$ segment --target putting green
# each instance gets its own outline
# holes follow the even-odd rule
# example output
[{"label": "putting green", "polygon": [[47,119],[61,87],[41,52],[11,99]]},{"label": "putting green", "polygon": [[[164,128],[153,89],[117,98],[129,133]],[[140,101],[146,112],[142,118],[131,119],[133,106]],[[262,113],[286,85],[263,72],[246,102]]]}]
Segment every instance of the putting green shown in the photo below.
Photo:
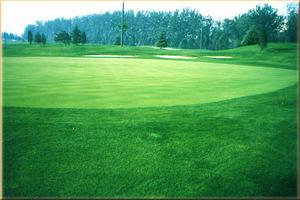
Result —
[{"label": "putting green", "polygon": [[297,71],[291,70],[272,68],[243,66],[223,64],[167,60],[112,58],[80,58],[58,57],[28,57],[24,58],[12,57],[3,59],[3,88],[4,106],[55,108],[114,108],[137,107],[182,105],[205,103],[274,91],[297,83]]}]

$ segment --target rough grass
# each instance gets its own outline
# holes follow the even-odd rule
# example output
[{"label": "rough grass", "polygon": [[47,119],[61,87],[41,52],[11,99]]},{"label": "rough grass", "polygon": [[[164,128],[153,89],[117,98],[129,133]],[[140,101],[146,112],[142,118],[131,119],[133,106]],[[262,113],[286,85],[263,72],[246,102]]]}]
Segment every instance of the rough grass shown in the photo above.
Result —
[{"label": "rough grass", "polygon": [[49,109],[27,108],[4,108],[4,195],[13,197],[20,196],[62,196],[133,197],[178,197],[235,196],[240,197],[269,196],[295,196],[297,180],[296,153],[297,134],[296,113],[296,86],[272,93],[195,106],[185,106],[131,109]]},{"label": "rough grass", "polygon": [[[161,197],[247,197],[297,196],[297,86],[293,85],[273,92],[210,103],[191,105],[148,107],[142,108],[96,109],[54,108],[27,108],[8,106],[9,102],[5,102],[3,113],[3,127],[4,177],[3,181],[4,196],[9,197]],[[296,44],[270,44],[268,49],[262,52],[255,46],[217,52],[193,50],[172,51],[130,47],[122,48],[91,45],[72,47],[64,47],[57,45],[43,47],[24,45],[4,45],[4,94],[7,99],[13,96],[18,97],[17,91],[22,95],[21,84],[13,77],[27,77],[27,81],[33,83],[33,78],[44,83],[41,93],[48,82],[48,89],[66,91],[66,85],[51,80],[53,76],[70,77],[82,67],[74,68],[70,74],[65,73],[74,63],[60,67],[67,70],[51,70],[50,63],[56,63],[50,58],[43,58],[40,62],[44,63],[49,59],[47,64],[41,66],[36,59],[22,57],[58,56],[67,57],[79,57],[83,54],[132,54],[136,52],[143,59],[153,58],[152,53],[159,51],[172,55],[221,55],[237,57],[229,60],[202,58],[191,61],[176,61],[193,65],[201,64],[193,62],[203,61],[219,63],[232,63],[237,69],[246,64],[265,70],[261,66],[289,69],[297,69]],[[270,68],[271,74],[258,74],[268,80],[273,80],[272,74],[280,71]],[[22,88],[30,92],[34,84]],[[39,79],[38,73],[47,74]],[[82,82],[84,78],[80,75],[78,81]],[[134,57],[130,62],[138,62]],[[293,74],[290,82],[295,82]],[[63,73],[55,76],[56,71]],[[183,76],[188,72],[180,71]],[[195,68],[191,76],[199,69]],[[31,65],[25,64],[26,59]],[[99,63],[105,61],[99,58]],[[251,68],[243,66],[245,70]],[[153,62],[161,62],[157,59]],[[150,61],[142,61],[146,64]]]}]

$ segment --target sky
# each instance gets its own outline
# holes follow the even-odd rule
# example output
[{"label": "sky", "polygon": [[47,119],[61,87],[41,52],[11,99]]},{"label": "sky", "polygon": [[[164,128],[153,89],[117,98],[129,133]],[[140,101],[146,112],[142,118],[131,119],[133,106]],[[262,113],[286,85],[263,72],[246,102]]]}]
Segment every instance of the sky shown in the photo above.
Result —
[{"label": "sky", "polygon": [[[72,18],[76,16],[81,16],[91,14],[108,12],[119,10],[121,9],[122,1],[13,1],[2,1],[1,6],[1,31],[5,32],[13,33],[21,35],[27,24],[33,24],[37,21],[43,21],[58,18]],[[125,10],[131,10],[135,11],[144,10],[168,11],[181,10],[188,7],[197,10],[202,14],[206,16],[209,15],[215,20],[229,18],[233,18],[233,17],[246,12],[250,9],[254,9],[257,4],[263,5],[265,2],[277,9],[279,14],[284,15],[286,14],[286,5],[290,2],[298,2],[296,1],[251,1],[175,1],[125,1]]]}]

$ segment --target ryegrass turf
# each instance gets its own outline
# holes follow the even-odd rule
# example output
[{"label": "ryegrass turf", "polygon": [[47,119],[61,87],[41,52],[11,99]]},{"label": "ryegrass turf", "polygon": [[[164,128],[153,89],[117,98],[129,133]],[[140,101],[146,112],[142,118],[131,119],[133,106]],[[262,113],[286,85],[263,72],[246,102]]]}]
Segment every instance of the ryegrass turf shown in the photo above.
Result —
[{"label": "ryegrass turf", "polygon": [[216,103],[188,106],[124,109],[53,109],[25,108],[4,108],[4,196],[52,196],[64,197],[68,196],[126,197],[192,197],[215,196],[295,196],[297,183],[296,150],[297,141],[296,106],[296,86],[271,93],[223,101]]},{"label": "ryegrass turf", "polygon": [[5,58],[3,75],[4,85],[3,93],[5,106],[56,108],[114,108],[185,105],[205,103],[273,91],[295,84],[297,80],[297,74],[295,70],[280,69],[264,67],[254,67],[223,64],[216,63],[184,62],[165,60],[105,58],[100,59],[94,58],[72,58],[50,57],[29,57],[21,58]]},{"label": "ryegrass turf", "polygon": [[[260,87],[238,90],[242,97],[216,102],[192,105],[164,106],[137,108],[86,109],[70,108],[38,108],[18,106],[31,106],[43,102],[42,95],[36,97],[35,103],[17,99],[27,91],[41,94],[46,90],[45,95],[55,91],[68,94],[69,90],[75,91],[85,87],[91,81],[103,88],[103,82],[92,79],[88,76],[103,75],[95,63],[84,67],[75,64],[84,58],[49,58],[56,55],[61,51],[62,56],[80,56],[80,48],[92,49],[91,53],[96,51],[105,54],[118,54],[120,47],[98,47],[91,45],[75,47],[62,47],[55,45],[44,48],[26,45],[12,45],[4,46],[4,63],[3,67],[4,83],[3,138],[4,150],[4,196],[15,197],[19,196],[82,197],[191,197],[234,196],[238,197],[257,196],[296,196],[297,184],[297,119],[297,87],[294,83],[296,71],[268,68],[264,67],[272,67],[288,69],[297,69],[296,45],[272,44],[263,52],[258,52],[255,46],[210,53],[218,55],[240,55],[240,59],[234,59],[230,61],[207,59],[208,62],[236,64],[232,66],[218,65],[214,72],[220,76],[209,75],[211,79],[223,78],[222,73],[235,79],[228,82],[237,89],[245,87],[250,83],[257,86],[263,77],[268,89],[260,92],[270,92],[247,97],[247,90],[260,90]],[[136,77],[131,83],[144,83],[144,73],[165,80],[174,80],[166,75],[176,70],[175,77],[184,77],[168,86],[172,88],[176,87],[189,86],[186,81],[193,83],[195,77],[204,72],[200,67],[202,58],[195,61],[188,61],[143,60],[142,64],[157,63],[172,63],[171,70],[166,66],[143,69],[135,67],[132,73],[118,69],[116,73],[124,73],[129,78]],[[145,59],[150,58],[152,54],[140,48],[128,47],[121,51],[129,52],[136,51]],[[109,67],[104,62],[112,62],[117,59],[90,59],[107,71]],[[44,105],[55,104],[55,95],[48,99],[44,99]],[[184,55],[197,54],[201,51],[186,50],[178,52]],[[206,84],[206,87],[230,89],[219,81],[219,86]],[[116,61],[133,63],[141,60],[134,58]],[[196,94],[199,89],[196,82],[190,94]],[[121,78],[123,84],[127,78],[120,76],[114,81],[108,78],[105,79],[114,82]],[[181,65],[190,66],[191,71],[181,70]],[[131,96],[121,92],[118,99]],[[43,86],[40,90],[34,83],[35,81]],[[243,87],[238,80],[248,82]],[[281,63],[277,62],[279,58],[286,59]],[[210,70],[211,64],[203,64]],[[65,65],[59,64],[61,60],[66,61]],[[209,98],[209,93],[200,98]],[[91,65],[94,71],[87,71]],[[88,75],[83,80],[84,72]],[[247,79],[245,74],[253,77]],[[38,58],[42,55],[49,57]],[[226,70],[221,67],[232,68]],[[247,69],[247,73],[240,72]],[[21,80],[25,83],[22,87]],[[166,96],[160,92],[160,96]]]}]

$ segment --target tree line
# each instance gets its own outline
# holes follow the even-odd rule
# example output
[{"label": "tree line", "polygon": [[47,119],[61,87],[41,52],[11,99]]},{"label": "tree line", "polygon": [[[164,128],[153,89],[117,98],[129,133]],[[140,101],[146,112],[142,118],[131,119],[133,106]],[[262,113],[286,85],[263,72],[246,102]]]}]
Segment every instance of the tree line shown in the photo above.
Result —
[{"label": "tree line", "polygon": [[[63,31],[57,34],[55,34],[54,41],[57,42],[61,42],[65,44],[66,45],[70,44],[71,42],[74,44],[80,44],[78,43],[85,44],[86,42],[86,36],[85,32],[81,32],[76,25],[70,34],[65,31]],[[40,44],[38,43],[43,43],[41,44],[45,45],[47,40],[45,34],[41,34],[38,32],[37,32],[34,37],[34,42]],[[27,35],[27,39],[30,44],[32,44],[33,38],[33,34],[31,30],[28,30]]]},{"label": "tree line", "polygon": [[2,35],[2,39],[4,42],[7,41],[23,41],[23,38],[16,34],[5,32],[3,32]]},{"label": "tree line", "polygon": [[46,38],[45,34],[40,34],[38,31],[33,37],[33,34],[31,30],[29,30],[27,35],[27,39],[30,44],[32,44],[33,41],[38,44],[42,44],[45,45],[46,43]]},{"label": "tree line", "polygon": [[86,42],[86,36],[85,32],[81,32],[78,27],[79,26],[75,26],[73,29],[71,34],[70,34],[65,31],[63,31],[55,35],[54,40],[56,42],[61,42],[65,44],[66,45],[70,44],[71,42],[76,45],[82,43],[80,44],[85,44]]},{"label": "tree line", "polygon": [[[125,12],[125,17],[123,26],[125,27],[124,40],[124,45],[155,45],[162,35],[166,38],[166,42],[169,47],[179,48],[200,49],[224,49],[237,47],[242,45],[259,44],[262,48],[266,47],[268,42],[297,42],[298,5],[290,2],[287,6],[288,15],[284,16],[278,14],[278,10],[267,4],[254,8],[243,14],[237,16],[232,19],[214,20],[209,16],[205,16],[193,9],[184,9],[181,11],[177,10],[173,12],[141,11],[135,13],[131,10]],[[101,44],[118,44],[120,39],[120,26],[121,12],[117,11],[115,12],[108,12],[101,14],[95,14],[69,19],[59,18],[54,20],[44,21],[39,21],[34,24],[27,26],[24,31],[23,38],[27,38],[29,30],[34,34],[38,32],[44,34],[49,42],[59,41],[57,37],[61,33],[63,33],[67,43],[73,42],[83,43],[77,38],[72,40],[75,27],[83,34],[84,32],[85,42]],[[66,37],[68,33],[70,38]]]}]

